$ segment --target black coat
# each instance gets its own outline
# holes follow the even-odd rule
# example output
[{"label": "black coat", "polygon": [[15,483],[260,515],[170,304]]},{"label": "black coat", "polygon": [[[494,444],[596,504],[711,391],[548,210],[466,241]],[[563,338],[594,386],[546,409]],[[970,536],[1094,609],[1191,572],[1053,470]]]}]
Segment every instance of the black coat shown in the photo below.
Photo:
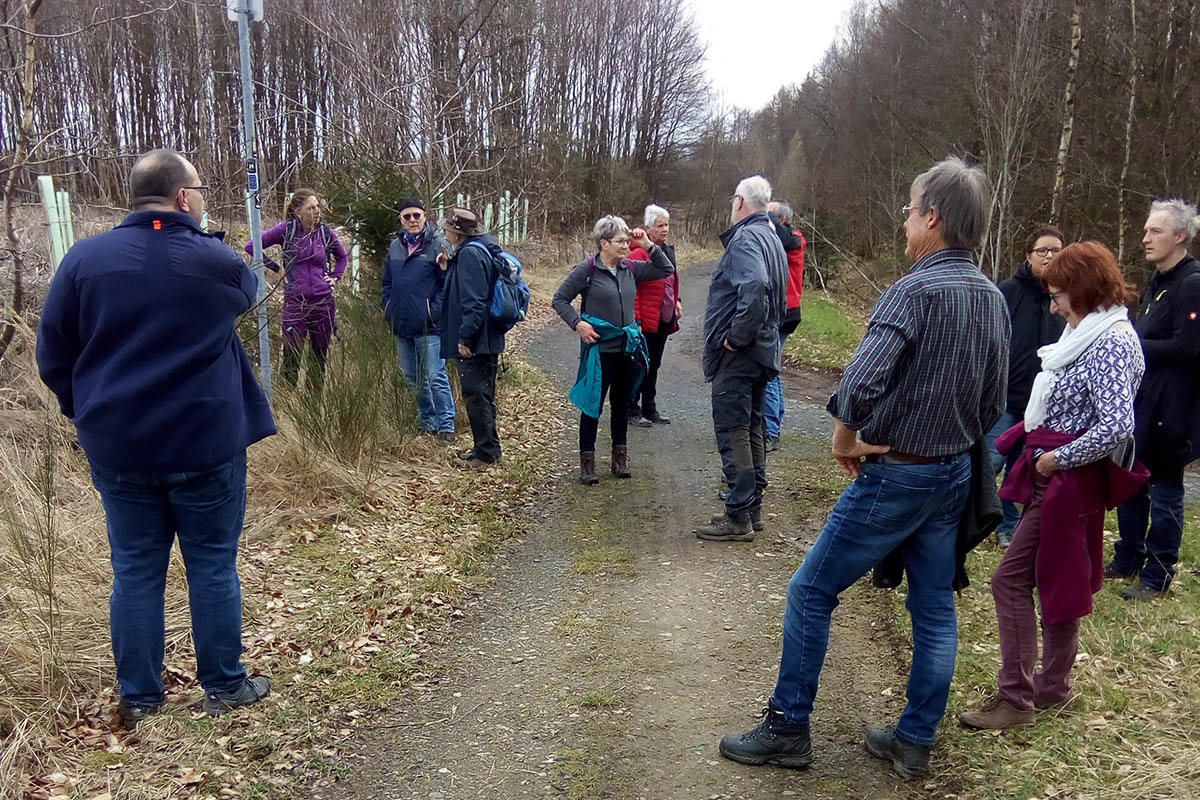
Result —
[{"label": "black coat", "polygon": [[[489,355],[504,352],[505,335],[489,318],[489,305],[497,274],[494,259],[503,251],[489,236],[476,236],[458,246],[447,267],[441,313],[441,354],[443,358],[460,358],[458,347],[461,343],[469,348],[473,355]],[[482,243],[487,251],[474,243]]]},{"label": "black coat", "polygon": [[1200,455],[1200,261],[1189,255],[1167,273],[1155,272],[1145,289],[1135,326],[1141,340],[1147,368],[1135,403],[1135,439],[1139,458],[1153,472],[1163,469],[1173,470]]},{"label": "black coat", "polygon": [[1042,346],[1058,341],[1066,325],[1065,317],[1050,312],[1050,299],[1027,261],[1012,276],[998,286],[1007,304],[1012,326],[1010,348],[1007,411],[1022,416],[1028,403],[1033,382],[1041,367],[1036,351]]}]

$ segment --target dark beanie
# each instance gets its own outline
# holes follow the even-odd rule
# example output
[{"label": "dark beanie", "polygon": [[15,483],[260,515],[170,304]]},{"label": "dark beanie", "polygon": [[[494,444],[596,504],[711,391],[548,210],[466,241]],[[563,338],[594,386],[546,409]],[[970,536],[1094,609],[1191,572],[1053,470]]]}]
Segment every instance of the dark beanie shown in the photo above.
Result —
[{"label": "dark beanie", "polygon": [[402,198],[396,206],[396,213],[399,214],[404,210],[408,208],[418,208],[425,212],[425,206],[421,200],[411,197],[406,198]]}]

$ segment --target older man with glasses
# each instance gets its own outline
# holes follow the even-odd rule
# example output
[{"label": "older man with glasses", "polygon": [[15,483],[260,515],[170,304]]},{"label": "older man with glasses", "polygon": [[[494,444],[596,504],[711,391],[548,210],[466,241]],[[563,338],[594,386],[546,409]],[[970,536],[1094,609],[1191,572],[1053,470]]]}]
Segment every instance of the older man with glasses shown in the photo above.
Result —
[{"label": "older man with glasses", "polygon": [[789,583],[778,680],[760,726],[744,734],[729,734],[719,743],[722,755],[739,763],[804,768],[814,761],[809,724],[838,596],[898,548],[908,580],[907,607],[912,617],[913,661],[907,690],[908,704],[895,727],[871,728],[866,735],[866,749],[908,779],[924,775],[939,722],[944,715],[956,658],[957,630],[953,584],[957,570],[959,522],[967,503],[972,473],[971,450],[1003,411],[1007,370],[1009,323],[1002,295],[978,269],[971,253],[982,237],[990,194],[987,178],[981,170],[951,157],[914,179],[904,221],[910,271],[883,293],[828,409],[835,419],[832,452],[841,469],[855,478],[834,507],[822,532]]}]

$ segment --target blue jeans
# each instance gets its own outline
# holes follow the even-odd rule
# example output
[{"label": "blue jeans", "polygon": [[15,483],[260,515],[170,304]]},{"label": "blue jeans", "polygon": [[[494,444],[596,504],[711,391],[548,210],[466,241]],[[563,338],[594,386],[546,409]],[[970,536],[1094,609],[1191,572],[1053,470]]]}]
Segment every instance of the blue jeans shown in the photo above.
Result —
[{"label": "blue jeans", "polygon": [[441,345],[438,333],[415,337],[397,337],[397,352],[403,372],[416,397],[418,407],[420,428],[426,432],[455,432],[456,409],[444,362],[440,354]]},{"label": "blue jeans", "polygon": [[[1014,425],[1023,420],[1023,416],[1010,411],[1005,411],[996,423],[985,435],[987,448],[991,456],[993,468],[998,478],[1003,470],[1005,474],[1014,467],[1021,454],[1020,448],[1014,448],[1006,458],[996,450],[995,442],[998,437]],[[996,530],[997,534],[1005,533],[1010,534],[1014,532],[1020,519],[1021,513],[1014,502],[1002,500],[1003,517]]]},{"label": "blue jeans", "polygon": [[1184,505],[1183,466],[1169,471],[1161,470],[1132,497],[1118,507],[1119,540],[1115,544],[1112,566],[1119,572],[1126,574],[1140,574],[1141,583],[1155,591],[1166,591],[1173,579],[1183,536]]},{"label": "blue jeans", "polygon": [[962,455],[949,464],[907,465],[863,464],[861,476],[848,487],[834,507],[818,539],[789,583],[784,625],[783,653],[773,700],[790,724],[807,725],[818,686],[818,679],[827,650],[831,616],[841,594],[896,548],[900,546],[908,582],[907,607],[911,615],[914,641],[913,660],[907,690],[908,703],[895,729],[900,739],[922,745],[932,745],[938,724],[944,715],[956,659],[957,633],[955,600],[952,585],[956,569],[956,542],[958,525],[968,494],[971,470],[969,455]]},{"label": "blue jeans", "polygon": [[[781,432],[782,424],[785,413],[785,400],[782,387],[781,374],[774,377],[766,386],[764,416],[766,438],[778,438]],[[780,350],[782,351],[789,334],[780,333]]]},{"label": "blue jeans", "polygon": [[110,624],[117,677],[124,702],[137,705],[154,705],[163,701],[164,595],[171,549],[177,533],[186,570],[198,679],[206,692],[228,691],[239,687],[247,675],[240,661],[242,650],[242,602],[236,562],[246,503],[246,456],[244,451],[230,461],[202,472],[162,473],[115,471],[91,462],[92,477],[105,509],[114,577],[110,606]]}]

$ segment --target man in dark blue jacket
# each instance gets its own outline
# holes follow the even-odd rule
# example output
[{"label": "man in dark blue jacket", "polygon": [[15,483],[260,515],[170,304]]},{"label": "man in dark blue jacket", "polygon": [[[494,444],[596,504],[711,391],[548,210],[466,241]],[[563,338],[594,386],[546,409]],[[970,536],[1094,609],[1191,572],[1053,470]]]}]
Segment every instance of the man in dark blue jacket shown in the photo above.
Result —
[{"label": "man in dark blue jacket", "polygon": [[1200,264],[1187,250],[1200,229],[1200,216],[1195,205],[1179,200],[1159,200],[1152,204],[1143,239],[1147,260],[1156,268],[1145,289],[1136,325],[1147,366],[1135,403],[1135,439],[1137,456],[1148,468],[1152,476],[1139,493],[1118,507],[1119,540],[1104,575],[1109,578],[1139,577],[1138,583],[1122,591],[1123,598],[1138,601],[1165,595],[1173,579],[1183,536],[1185,466],[1200,454]]},{"label": "man in dark blue jacket", "polygon": [[460,464],[472,468],[484,468],[501,460],[501,449],[496,420],[495,391],[499,355],[505,348],[504,332],[490,321],[489,305],[497,275],[494,259],[503,251],[489,236],[474,213],[466,209],[452,208],[440,223],[453,250],[453,257],[439,256],[439,262],[446,270],[441,320],[441,351],[443,358],[457,358],[460,383],[474,439],[473,453]]},{"label": "man in dark blue jacket", "polygon": [[383,308],[397,338],[398,357],[407,380],[417,399],[420,428],[448,443],[455,441],[455,422],[456,410],[441,351],[440,324],[443,297],[444,275],[437,262],[437,256],[449,248],[437,227],[427,222],[424,204],[418,198],[405,198],[398,203],[401,229],[389,248],[383,274],[382,293]]},{"label": "man in dark blue jacket", "polygon": [[725,513],[695,531],[700,539],[732,541],[753,541],[752,527],[761,527],[762,490],[766,487],[764,412],[766,385],[781,369],[779,328],[785,312],[788,275],[786,254],[766,211],[772,187],[761,175],[743,179],[731,201],[731,227],[720,236],[726,250],[712,277],[705,315],[703,365],[706,380],[712,382],[712,414],[726,482],[730,488],[725,500]]},{"label": "man in dark blue jacket", "polygon": [[214,716],[265,697],[270,686],[266,677],[248,678],[241,661],[242,607],[236,560],[246,501],[246,448],[276,431],[271,412],[234,328],[236,322],[255,302],[258,282],[241,258],[216,235],[201,232],[205,190],[193,166],[173,150],[155,150],[140,157],[129,176],[134,210],[116,229],[78,242],[65,256],[47,296],[39,329],[37,359],[42,379],[58,398],[62,412],[74,421],[106,513],[114,576],[109,618],[121,698],[119,713],[127,729],[158,710],[164,698],[164,592],[172,543],[177,534],[187,573],[198,679],[206,692],[203,708]]}]

